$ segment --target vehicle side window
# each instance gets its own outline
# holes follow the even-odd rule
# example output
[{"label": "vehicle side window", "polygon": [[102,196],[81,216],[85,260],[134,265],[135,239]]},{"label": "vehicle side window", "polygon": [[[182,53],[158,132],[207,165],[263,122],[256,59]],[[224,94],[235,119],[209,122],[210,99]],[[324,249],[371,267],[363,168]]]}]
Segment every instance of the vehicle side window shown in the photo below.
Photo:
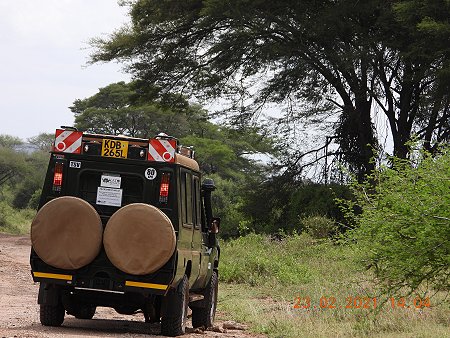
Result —
[{"label": "vehicle side window", "polygon": [[189,173],[182,170],[181,175],[181,200],[182,218],[183,224],[188,225],[192,225],[194,216],[193,205],[193,183],[192,174]]},{"label": "vehicle side window", "polygon": [[201,226],[201,207],[200,202],[201,204],[200,195],[200,182],[198,177],[194,175],[193,179],[194,179],[193,193],[194,201],[194,213],[195,217],[194,218],[194,224],[196,228],[200,228]]},{"label": "vehicle side window", "polygon": [[193,224],[193,207],[192,180],[192,176],[190,173],[186,173],[186,198],[187,218],[187,223],[189,224]]},{"label": "vehicle side window", "polygon": [[186,198],[186,174],[185,172],[181,172],[181,205],[182,219],[182,223],[185,224],[187,223],[187,217]]}]

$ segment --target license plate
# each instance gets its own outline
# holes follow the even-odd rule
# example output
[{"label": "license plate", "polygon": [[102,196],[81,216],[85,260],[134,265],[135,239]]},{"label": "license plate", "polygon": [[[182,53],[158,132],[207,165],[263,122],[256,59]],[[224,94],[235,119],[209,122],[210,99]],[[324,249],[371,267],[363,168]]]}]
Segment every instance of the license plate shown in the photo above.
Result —
[{"label": "license plate", "polygon": [[128,141],[124,141],[107,139],[103,139],[102,142],[102,156],[106,157],[121,158],[127,158],[128,148]]}]

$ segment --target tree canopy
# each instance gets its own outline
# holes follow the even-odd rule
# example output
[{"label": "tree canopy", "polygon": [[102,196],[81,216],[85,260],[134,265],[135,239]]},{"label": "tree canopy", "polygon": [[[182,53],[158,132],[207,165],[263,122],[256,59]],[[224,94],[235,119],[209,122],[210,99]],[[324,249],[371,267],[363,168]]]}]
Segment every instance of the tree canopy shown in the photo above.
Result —
[{"label": "tree canopy", "polygon": [[407,142],[415,132],[425,141],[429,150],[440,142],[448,140],[449,130],[448,62],[450,33],[448,26],[450,3],[445,0],[382,1],[378,0],[301,1],[285,0],[280,1],[240,0],[218,1],[210,0],[169,1],[136,0],[127,2],[130,7],[131,24],[118,29],[108,39],[98,38],[91,41],[96,50],[92,56],[92,62],[120,60],[143,86],[158,86],[162,92],[183,92],[213,98],[240,95],[241,100],[232,100],[235,114],[231,115],[232,122],[241,124],[253,121],[259,108],[268,102],[287,103],[290,108],[285,112],[296,118],[325,120],[325,116],[335,114],[334,138],[339,145],[339,154],[361,178],[373,169],[373,150],[378,148],[378,138],[374,126],[374,118],[377,112],[382,112],[388,122],[394,145],[394,154],[402,158],[408,155]]},{"label": "tree canopy", "polygon": [[81,130],[95,133],[116,134],[122,134],[135,137],[150,138],[161,132],[177,137],[182,144],[188,146],[194,146],[201,169],[206,173],[218,173],[225,177],[234,177],[240,173],[255,173],[259,170],[255,160],[250,156],[257,154],[273,154],[276,150],[273,139],[266,136],[261,128],[252,128],[248,127],[238,130],[210,122],[207,111],[197,104],[191,104],[179,95],[166,96],[162,99],[156,99],[147,91],[145,92],[133,83],[119,82],[100,88],[98,92],[92,96],[84,99],[77,99],[70,108],[75,114],[75,126]]},{"label": "tree canopy", "polygon": [[135,137],[151,138],[162,131],[180,138],[191,133],[193,128],[197,127],[207,120],[207,112],[197,105],[190,105],[184,100],[183,104],[170,108],[161,101],[148,100],[143,93],[138,93],[132,84],[127,84],[123,81],[100,88],[98,93],[86,99],[77,99],[70,108],[75,116],[75,126],[79,129],[91,132],[111,134],[124,134]]}]

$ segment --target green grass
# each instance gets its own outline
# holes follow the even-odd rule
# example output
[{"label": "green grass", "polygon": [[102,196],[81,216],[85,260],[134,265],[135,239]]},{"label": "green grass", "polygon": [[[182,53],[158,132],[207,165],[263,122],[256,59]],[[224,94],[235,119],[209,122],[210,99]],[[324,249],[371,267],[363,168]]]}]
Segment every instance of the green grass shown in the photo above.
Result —
[{"label": "green grass", "polygon": [[35,210],[31,209],[26,209],[18,210],[13,208],[5,201],[0,201],[0,232],[12,234],[27,234],[30,232],[30,228],[31,222],[36,212]]},{"label": "green grass", "polygon": [[[315,240],[307,235],[289,236],[280,241],[275,241],[266,236],[253,234],[222,243],[221,249],[219,308],[237,321],[248,323],[253,331],[266,334],[270,337],[402,337],[450,337],[449,322],[450,315],[449,304],[445,300],[446,295],[440,294],[431,299],[431,307],[417,310],[413,307],[392,309],[389,302],[380,306],[382,300],[369,272],[361,270],[354,259],[355,253],[351,247],[346,245],[337,245],[327,240]],[[377,314],[367,309],[346,309],[347,297],[377,297],[379,310]],[[294,309],[295,297],[309,297],[311,301],[310,309]],[[332,296],[336,299],[336,309],[321,309],[319,302],[322,296],[329,301]],[[406,300],[412,305],[413,295]],[[301,306],[306,303],[302,299]]]}]

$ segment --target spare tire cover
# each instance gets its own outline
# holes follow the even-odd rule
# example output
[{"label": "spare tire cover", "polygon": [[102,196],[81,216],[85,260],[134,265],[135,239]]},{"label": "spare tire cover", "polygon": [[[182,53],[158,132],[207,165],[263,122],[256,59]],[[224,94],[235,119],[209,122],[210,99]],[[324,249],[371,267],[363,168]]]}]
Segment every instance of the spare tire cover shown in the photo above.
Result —
[{"label": "spare tire cover", "polygon": [[80,268],[92,262],[101,250],[103,228],[100,217],[94,208],[87,202],[79,198],[70,196],[64,196],[52,200],[47,203],[39,210],[32,223],[31,228],[31,239],[33,248],[37,255],[46,263],[56,268],[67,269],[71,270]]},{"label": "spare tire cover", "polygon": [[113,265],[124,272],[135,275],[143,275],[151,273],[157,270],[165,264],[170,258],[175,250],[176,242],[176,236],[171,221],[162,211],[155,207],[147,204],[139,203],[134,203],[121,208],[111,216],[106,226],[104,234],[103,242],[106,253]]}]

